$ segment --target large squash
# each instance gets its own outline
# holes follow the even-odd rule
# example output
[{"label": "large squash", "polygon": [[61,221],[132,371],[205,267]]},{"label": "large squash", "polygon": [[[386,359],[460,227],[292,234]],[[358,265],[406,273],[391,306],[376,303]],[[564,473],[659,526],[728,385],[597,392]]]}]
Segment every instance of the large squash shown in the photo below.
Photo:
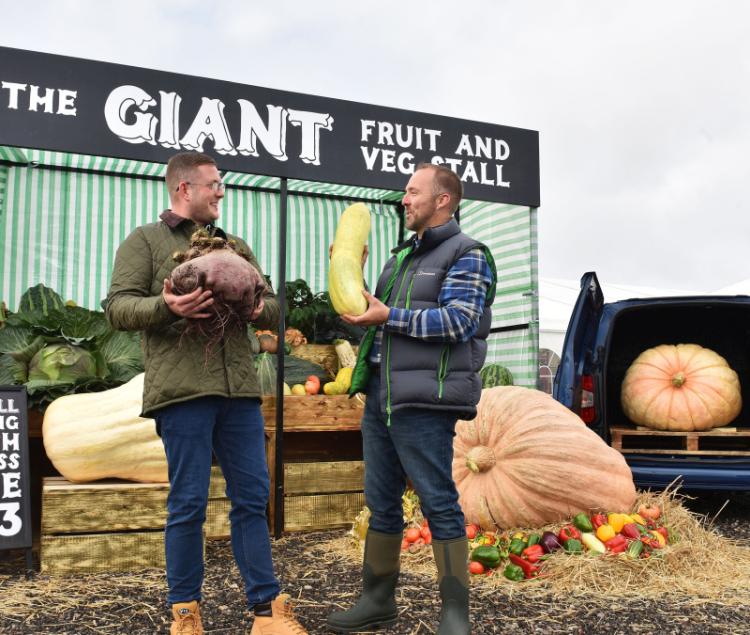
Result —
[{"label": "large squash", "polygon": [[363,295],[364,285],[362,269],[362,258],[369,234],[371,221],[369,209],[363,203],[357,203],[350,206],[343,212],[338,224],[332,249],[329,272],[329,294],[334,310],[340,314],[361,315],[367,310],[368,304]]},{"label": "large squash", "polygon": [[538,527],[570,517],[580,512],[628,511],[636,500],[636,493],[631,471],[621,454],[609,446],[583,423],[579,417],[544,392],[516,386],[503,386],[483,390],[475,420],[457,422],[454,446],[453,475],[467,522],[477,524],[484,528]]},{"label": "large squash", "polygon": [[107,478],[118,478],[142,482],[168,482],[166,456],[161,440],[156,433],[154,420],[141,417],[144,374],[139,374],[122,386],[101,392],[76,394],[61,397],[53,401],[45,412],[42,432],[46,454],[59,472],[71,482],[84,482]]},{"label": "large squash", "polygon": [[641,353],[627,370],[621,389],[621,401],[625,415],[634,423],[656,429],[682,431],[706,430],[725,425],[735,419],[742,409],[740,385],[737,373],[731,369],[724,358],[710,349],[694,344],[659,345]]}]

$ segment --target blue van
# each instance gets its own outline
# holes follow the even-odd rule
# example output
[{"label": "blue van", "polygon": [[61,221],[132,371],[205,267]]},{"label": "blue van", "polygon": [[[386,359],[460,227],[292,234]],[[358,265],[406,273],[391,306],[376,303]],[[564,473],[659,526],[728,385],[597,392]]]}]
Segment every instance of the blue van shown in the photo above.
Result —
[{"label": "blue van", "polygon": [[[590,271],[581,278],[581,289],[568,326],[560,363],[555,377],[553,397],[577,414],[608,443],[622,452],[631,468],[637,487],[663,489],[676,480],[686,490],[750,490],[750,296],[695,296],[634,299],[605,303],[596,274]],[[637,427],[625,417],[620,400],[620,389],[626,370],[641,352],[658,344],[694,343],[711,349],[721,355],[739,375],[743,405],[741,412],[734,422],[708,433],[665,433]]]}]

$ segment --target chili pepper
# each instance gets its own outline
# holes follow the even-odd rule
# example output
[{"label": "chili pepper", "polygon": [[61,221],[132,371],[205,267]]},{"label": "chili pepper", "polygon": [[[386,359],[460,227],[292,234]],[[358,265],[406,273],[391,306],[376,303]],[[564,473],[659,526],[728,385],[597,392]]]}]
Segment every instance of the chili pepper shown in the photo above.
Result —
[{"label": "chili pepper", "polygon": [[636,524],[631,522],[632,523],[627,523],[622,527],[621,534],[627,538],[637,540],[640,538],[641,533]]},{"label": "chili pepper", "polygon": [[643,544],[651,549],[658,549],[660,546],[658,539],[649,536],[649,535],[643,534],[640,539]]},{"label": "chili pepper", "polygon": [[570,538],[564,542],[564,548],[566,552],[574,554],[583,552],[583,546],[580,540],[575,538]]},{"label": "chili pepper", "polygon": [[626,537],[620,534],[619,534],[604,542],[606,549],[612,553],[621,553],[626,550],[628,546],[628,542]]},{"label": "chili pepper", "polygon": [[573,519],[573,524],[576,528],[582,532],[589,532],[593,531],[593,526],[587,514],[583,513],[578,513]]},{"label": "chili pepper", "polygon": [[627,551],[627,557],[631,559],[638,559],[643,551],[644,545],[640,540],[633,540],[629,545]]},{"label": "chili pepper", "polygon": [[539,543],[541,539],[541,537],[539,534],[533,533],[528,538],[527,546],[531,546],[535,545]]},{"label": "chili pepper", "polygon": [[591,520],[593,528],[596,529],[602,525],[607,523],[607,517],[604,513],[599,513],[592,516]]},{"label": "chili pepper", "polygon": [[524,579],[525,575],[523,569],[519,566],[514,564],[510,564],[505,567],[503,574],[507,579],[514,581],[520,581]]},{"label": "chili pepper", "polygon": [[564,543],[570,539],[574,539],[579,540],[581,536],[579,530],[572,525],[567,525],[560,529],[558,536],[560,542]]},{"label": "chili pepper", "polygon": [[636,513],[630,514],[630,516],[632,521],[645,526],[646,522],[646,520],[640,515]]},{"label": "chili pepper", "polygon": [[509,559],[511,563],[518,566],[523,570],[525,578],[529,579],[538,575],[539,571],[539,567],[514,554],[509,554]]},{"label": "chili pepper", "polygon": [[524,557],[531,563],[536,563],[545,553],[543,548],[540,544],[535,544],[530,546],[523,550],[522,555]]},{"label": "chili pepper", "polygon": [[517,538],[513,538],[510,544],[508,549],[509,553],[515,555],[520,556],[523,551],[526,547],[526,543],[521,539]]}]

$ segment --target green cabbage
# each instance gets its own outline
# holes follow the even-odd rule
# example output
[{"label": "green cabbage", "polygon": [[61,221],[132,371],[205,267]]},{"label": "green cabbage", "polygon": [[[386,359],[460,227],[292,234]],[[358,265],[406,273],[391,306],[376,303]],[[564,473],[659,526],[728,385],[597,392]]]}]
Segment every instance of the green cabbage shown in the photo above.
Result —
[{"label": "green cabbage", "polygon": [[97,365],[94,356],[88,351],[78,346],[65,343],[58,343],[45,346],[34,355],[29,364],[29,381],[38,380],[46,380],[73,383],[80,379],[87,377],[95,377],[97,373]]}]

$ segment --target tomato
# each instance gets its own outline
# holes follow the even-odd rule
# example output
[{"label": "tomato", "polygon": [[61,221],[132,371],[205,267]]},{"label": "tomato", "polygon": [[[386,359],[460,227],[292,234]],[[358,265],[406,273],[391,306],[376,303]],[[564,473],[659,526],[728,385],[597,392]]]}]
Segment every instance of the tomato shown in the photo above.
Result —
[{"label": "tomato", "polygon": [[314,395],[319,393],[320,387],[320,381],[318,377],[312,375],[307,378],[305,385],[305,390],[308,395]]},{"label": "tomato", "polygon": [[409,546],[409,542],[404,538],[401,543],[401,550],[403,551],[407,550]]},{"label": "tomato", "polygon": [[408,543],[413,543],[417,541],[421,536],[420,529],[413,527],[411,527],[406,530],[405,534],[405,538]]},{"label": "tomato", "polygon": [[485,569],[483,565],[478,562],[473,561],[469,563],[469,572],[472,574],[481,574],[485,573]]},{"label": "tomato", "polygon": [[478,531],[478,527],[473,524],[471,524],[466,526],[466,533],[467,537],[469,540],[473,540],[477,535]]},{"label": "tomato", "polygon": [[661,515],[661,510],[659,506],[655,504],[648,506],[641,504],[638,510],[638,514],[646,519],[658,520]]},{"label": "tomato", "polygon": [[422,537],[426,540],[430,535],[431,537],[431,531],[428,527],[424,526],[420,529],[420,533]]}]

